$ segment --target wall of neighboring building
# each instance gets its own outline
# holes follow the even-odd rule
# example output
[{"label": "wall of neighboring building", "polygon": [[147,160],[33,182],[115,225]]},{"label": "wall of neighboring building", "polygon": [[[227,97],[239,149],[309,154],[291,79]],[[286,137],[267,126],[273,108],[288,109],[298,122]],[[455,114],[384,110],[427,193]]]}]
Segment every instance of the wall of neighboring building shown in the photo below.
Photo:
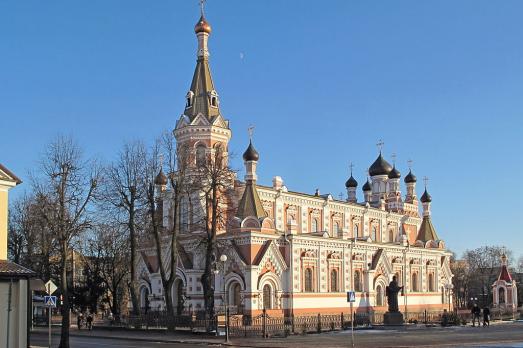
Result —
[{"label": "wall of neighboring building", "polygon": [[3,279],[0,282],[0,305],[0,346],[10,348],[16,348],[27,347],[27,290],[28,282],[24,279],[13,281],[11,291],[11,305],[10,318],[9,341],[9,346],[7,346],[7,323],[8,301],[10,281]]},{"label": "wall of neighboring building", "polygon": [[7,260],[7,241],[8,225],[7,227],[8,219],[8,193],[7,188],[0,185],[0,260]]}]

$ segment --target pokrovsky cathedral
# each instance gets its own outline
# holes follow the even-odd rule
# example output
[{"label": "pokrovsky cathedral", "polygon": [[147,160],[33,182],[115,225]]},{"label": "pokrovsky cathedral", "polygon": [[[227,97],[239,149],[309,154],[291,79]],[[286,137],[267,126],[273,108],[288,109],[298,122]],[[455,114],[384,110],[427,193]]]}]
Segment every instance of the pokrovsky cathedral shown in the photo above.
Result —
[{"label": "pokrovsky cathedral", "polygon": [[[450,256],[431,221],[431,197],[426,189],[419,199],[416,191],[417,179],[411,170],[404,176],[405,194],[400,189],[401,173],[380,154],[369,167],[369,178],[361,187],[364,199],[358,200],[358,183],[351,174],[345,184],[348,200],[339,200],[330,195],[311,194],[289,191],[280,176],[274,176],[271,186],[258,185],[256,169],[262,158],[251,141],[243,155],[246,173],[243,181],[237,180],[230,184],[233,195],[228,201],[232,212],[229,223],[218,232],[218,256],[226,254],[225,271],[215,277],[215,306],[221,307],[226,299],[232,314],[257,315],[264,309],[271,315],[348,312],[347,291],[356,291],[355,310],[366,312],[384,312],[388,309],[384,290],[394,275],[405,288],[404,295],[399,297],[400,311],[416,312],[446,309],[452,294],[448,293],[452,275],[449,265]],[[220,150],[226,162],[229,141],[232,135],[229,121],[221,113],[221,102],[213,81],[209,64],[208,40],[212,29],[203,13],[195,28],[198,45],[196,68],[186,99],[185,108],[174,129],[177,145],[190,148],[192,165],[197,166]],[[184,225],[179,234],[177,279],[172,290],[174,306],[183,311],[197,311],[204,308],[202,281],[205,248],[197,241],[201,231],[186,227],[195,212],[182,200],[180,223]],[[137,268],[141,306],[152,310],[164,308],[161,280],[154,245],[145,241],[141,248]],[[154,182],[162,201],[164,217],[169,215],[169,191],[165,174],[161,171]],[[171,220],[164,218],[164,224]]]}]

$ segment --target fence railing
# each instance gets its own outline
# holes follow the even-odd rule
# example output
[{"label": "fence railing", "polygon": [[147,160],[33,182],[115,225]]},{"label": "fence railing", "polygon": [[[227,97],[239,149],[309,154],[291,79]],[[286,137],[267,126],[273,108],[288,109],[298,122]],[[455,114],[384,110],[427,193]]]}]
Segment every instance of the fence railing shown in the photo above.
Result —
[{"label": "fence railing", "polygon": [[[249,317],[241,315],[228,315],[229,336],[244,337],[281,337],[293,334],[319,333],[319,332],[349,329],[354,321],[354,327],[377,325],[383,324],[384,313],[378,312],[353,313],[352,317],[350,313],[331,314],[303,315],[291,317],[271,316],[264,311],[259,316]],[[129,316],[122,321],[122,325],[130,328],[149,329],[164,329],[170,327],[176,330],[198,332],[206,332],[211,333],[216,332],[216,328],[224,328],[226,316],[220,315],[213,319],[208,319],[201,313],[186,313],[175,316],[170,316],[165,312],[157,311],[135,316]],[[410,312],[405,315],[405,323],[442,324],[442,312],[424,311],[422,312]],[[471,320],[467,314],[453,314],[459,323]]]}]

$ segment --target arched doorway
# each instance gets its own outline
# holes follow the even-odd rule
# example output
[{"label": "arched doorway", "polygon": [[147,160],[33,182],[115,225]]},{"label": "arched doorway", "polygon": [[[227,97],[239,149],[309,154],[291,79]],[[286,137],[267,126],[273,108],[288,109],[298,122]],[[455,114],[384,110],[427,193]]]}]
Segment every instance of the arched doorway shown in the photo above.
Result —
[{"label": "arched doorway", "polygon": [[503,288],[499,288],[498,293],[498,300],[499,304],[505,304],[505,289]]},{"label": "arched doorway", "polygon": [[229,286],[228,295],[228,303],[231,308],[230,309],[232,315],[232,313],[236,313],[238,314],[242,313],[241,292],[241,284],[235,281]]},{"label": "arched doorway", "polygon": [[142,311],[146,312],[150,309],[149,302],[149,291],[148,287],[144,286],[143,285],[140,289],[140,306]]},{"label": "arched doorway", "polygon": [[178,315],[181,315],[184,309],[184,305],[183,286],[183,281],[179,278],[177,278],[174,283],[172,289],[172,299],[174,308],[174,312]]}]

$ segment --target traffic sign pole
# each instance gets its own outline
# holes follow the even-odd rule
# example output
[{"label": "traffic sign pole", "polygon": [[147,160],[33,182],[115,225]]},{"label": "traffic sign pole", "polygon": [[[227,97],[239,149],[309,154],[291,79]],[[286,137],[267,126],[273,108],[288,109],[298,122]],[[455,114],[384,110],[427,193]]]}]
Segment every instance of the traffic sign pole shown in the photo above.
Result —
[{"label": "traffic sign pole", "polygon": [[351,338],[352,348],[356,347],[355,346],[354,339],[354,319],[353,306],[353,302],[350,302],[351,321]]},{"label": "traffic sign pole", "polygon": [[48,340],[49,348],[51,348],[51,323],[52,317],[51,315],[52,307],[48,306],[48,318],[49,322],[48,327]]},{"label": "traffic sign pole", "polygon": [[354,337],[354,320],[355,318],[353,310],[353,304],[356,300],[356,296],[355,291],[348,291],[347,294],[347,302],[351,303],[350,304],[351,322],[351,340],[352,348],[356,347],[355,346]]}]

